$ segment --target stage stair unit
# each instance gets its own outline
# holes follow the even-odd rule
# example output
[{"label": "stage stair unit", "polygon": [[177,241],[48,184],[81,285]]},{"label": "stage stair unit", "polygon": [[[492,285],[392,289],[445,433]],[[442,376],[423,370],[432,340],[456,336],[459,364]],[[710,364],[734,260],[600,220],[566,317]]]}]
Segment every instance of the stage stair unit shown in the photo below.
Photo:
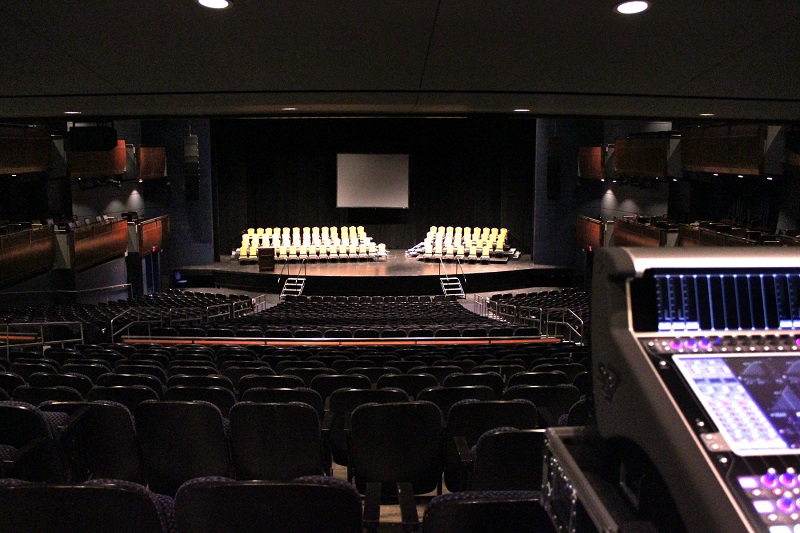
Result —
[{"label": "stage stair unit", "polygon": [[280,296],[280,300],[284,300],[288,296],[299,296],[302,294],[306,280],[306,277],[288,277],[285,282],[281,291]]},{"label": "stage stair unit", "polygon": [[459,278],[450,276],[444,276],[439,278],[443,292],[445,296],[455,296],[460,299],[466,298],[466,296]]}]

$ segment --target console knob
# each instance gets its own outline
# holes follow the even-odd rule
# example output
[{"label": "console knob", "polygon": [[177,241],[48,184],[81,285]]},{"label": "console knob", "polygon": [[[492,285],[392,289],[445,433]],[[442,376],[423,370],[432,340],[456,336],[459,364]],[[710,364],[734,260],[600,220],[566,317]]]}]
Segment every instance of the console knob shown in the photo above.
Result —
[{"label": "console knob", "polygon": [[778,476],[772,468],[768,472],[761,476],[761,484],[766,488],[771,489],[775,488],[778,484]]},{"label": "console knob", "polygon": [[797,475],[793,472],[787,472],[779,475],[779,481],[781,485],[787,488],[794,488],[798,483],[798,479]]},{"label": "console knob", "polygon": [[777,500],[776,505],[781,511],[788,514],[795,510],[795,504],[793,496],[790,492],[786,492]]},{"label": "console knob", "polygon": [[689,338],[684,342],[684,346],[688,349],[693,349],[697,346],[697,342],[694,338]]},{"label": "console knob", "polygon": [[682,342],[678,339],[673,339],[670,343],[670,348],[674,350],[678,350],[682,348],[683,346]]},{"label": "console knob", "polygon": [[707,337],[703,337],[697,341],[697,347],[703,350],[707,350],[711,347],[711,342]]}]

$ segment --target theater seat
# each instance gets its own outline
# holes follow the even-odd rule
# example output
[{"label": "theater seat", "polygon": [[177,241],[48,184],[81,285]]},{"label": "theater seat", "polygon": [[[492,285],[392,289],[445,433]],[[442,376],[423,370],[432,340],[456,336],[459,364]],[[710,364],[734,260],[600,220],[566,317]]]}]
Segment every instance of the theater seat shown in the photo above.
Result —
[{"label": "theater seat", "polygon": [[423,533],[504,533],[512,531],[519,531],[521,526],[526,531],[538,533],[556,533],[547,514],[537,500],[537,493],[526,491],[466,491],[437,496],[428,503],[423,516]]},{"label": "theater seat", "polygon": [[120,480],[96,479],[75,485],[49,485],[21,482],[17,480],[0,480],[0,531],[23,533],[57,532],[74,533],[89,531],[96,533],[171,533],[175,532],[174,519],[174,502],[171,498],[155,494],[142,485]]},{"label": "theater seat", "polygon": [[313,532],[340,533],[360,533],[362,525],[361,498],[353,486],[345,481],[325,476],[304,476],[291,481],[238,481],[217,477],[190,480],[180,487],[175,499],[175,512],[180,533],[206,533],[212,531],[226,531],[272,533],[302,533]]}]

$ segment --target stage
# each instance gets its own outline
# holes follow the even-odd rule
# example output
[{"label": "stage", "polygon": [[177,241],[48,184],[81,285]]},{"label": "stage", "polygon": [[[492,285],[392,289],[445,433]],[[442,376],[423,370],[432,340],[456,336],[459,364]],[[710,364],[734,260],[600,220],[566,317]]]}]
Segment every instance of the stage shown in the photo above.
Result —
[{"label": "stage", "polygon": [[218,263],[187,266],[173,270],[172,287],[218,287],[270,293],[279,293],[287,277],[305,277],[306,281],[303,295],[432,295],[443,294],[439,278],[446,275],[459,277],[466,293],[492,292],[531,287],[548,287],[573,286],[575,274],[571,268],[534,264],[528,254],[502,263],[444,263],[444,270],[440,269],[439,261],[426,262],[406,256],[404,250],[391,250],[386,261],[311,262],[305,265],[299,262],[277,263],[274,271],[259,272],[258,264],[241,264],[236,260],[224,259]]}]

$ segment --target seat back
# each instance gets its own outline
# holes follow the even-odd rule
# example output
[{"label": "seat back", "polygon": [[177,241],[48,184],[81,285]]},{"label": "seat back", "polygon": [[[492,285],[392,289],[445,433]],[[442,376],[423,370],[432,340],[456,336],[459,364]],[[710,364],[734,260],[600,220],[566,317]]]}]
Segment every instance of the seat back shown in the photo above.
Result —
[{"label": "seat back", "polygon": [[348,465],[348,456],[347,441],[345,431],[345,421],[356,407],[368,403],[387,403],[409,401],[408,395],[404,391],[397,389],[340,389],[333,392],[329,399],[329,405],[331,416],[329,435],[329,439],[333,460],[340,465]]},{"label": "seat back", "polygon": [[28,380],[30,385],[38,387],[44,387],[65,386],[77,390],[81,395],[85,397],[93,385],[91,379],[85,376],[78,374],[55,374],[33,373]]},{"label": "seat back", "polygon": [[507,389],[503,395],[503,399],[524,399],[533,402],[539,412],[542,426],[546,427],[558,425],[560,417],[568,413],[570,409],[580,398],[580,393],[577,388],[571,385],[540,386],[534,385],[517,385]]},{"label": "seat back", "polygon": [[504,387],[504,382],[502,376],[495,372],[473,372],[469,373],[462,373],[450,375],[444,380],[443,385],[447,387],[462,386],[469,386],[482,385],[490,387],[495,392],[495,399],[499,399],[502,395]]},{"label": "seat back", "polygon": [[359,489],[363,492],[367,482],[381,482],[386,489],[400,482],[411,482],[415,494],[430,492],[438,487],[442,472],[441,449],[442,430],[440,409],[432,402],[416,401],[381,404],[367,404],[358,407],[352,411],[349,458],[350,471]]},{"label": "seat back", "polygon": [[511,427],[519,429],[538,429],[538,414],[535,404],[525,400],[498,400],[490,401],[462,400],[451,407],[447,415],[445,435],[445,483],[450,491],[463,490],[459,456],[456,444],[456,439],[463,439],[466,446],[470,448],[475,445],[480,436],[488,430],[500,427]]},{"label": "seat back", "polygon": [[236,404],[230,413],[231,433],[230,439],[234,470],[238,479],[290,480],[303,475],[322,474],[324,470],[320,426],[317,412],[307,404],[299,403],[253,403],[244,401]]},{"label": "seat back", "polygon": [[532,490],[537,492],[541,490],[544,446],[544,429],[520,429],[504,427],[490,430],[483,434],[472,449],[472,455],[474,464],[469,487],[470,490]]},{"label": "seat back", "polygon": [[416,373],[412,374],[395,374],[383,375],[377,380],[376,387],[379,388],[389,387],[398,388],[406,392],[411,399],[416,398],[420,391],[438,385],[438,381],[433,375],[425,373]]},{"label": "seat back", "polygon": [[321,476],[305,476],[289,482],[261,481],[236,481],[217,478],[192,480],[183,485],[176,496],[175,507],[178,530],[184,533],[204,533],[210,531],[255,531],[267,533],[302,533],[314,531],[324,531],[328,533],[360,533],[362,529],[361,498],[350,483],[338,479]]},{"label": "seat back", "polygon": [[332,375],[320,375],[312,378],[309,387],[318,392],[324,403],[328,403],[327,401],[331,394],[336,390],[344,388],[357,389],[371,389],[371,383],[368,377],[362,375],[352,374],[334,374]]},{"label": "seat back", "polygon": [[0,530],[18,533],[37,533],[45,531],[55,531],[69,533],[88,531],[99,533],[167,533],[171,531],[169,525],[173,511],[172,504],[140,485],[117,480],[95,480],[79,485],[47,485],[32,483],[21,483],[16,480],[2,480],[0,484]]},{"label": "seat back", "polygon": [[67,456],[73,463],[73,467],[80,478],[103,478],[142,482],[141,462],[136,438],[134,420],[129,409],[120,403],[108,401],[99,401],[83,402],[47,402],[40,407],[44,411],[52,411],[65,413],[71,416],[71,420],[63,432],[61,442]]},{"label": "seat back", "polygon": [[145,401],[136,408],[135,417],[145,477],[150,487],[158,493],[170,495],[174,494],[183,482],[196,477],[219,475],[227,476],[231,469],[229,464],[226,438],[222,415],[218,408],[211,403],[196,401]]},{"label": "seat back", "polygon": [[0,401],[0,458],[4,459],[0,467],[0,474],[4,477],[16,477],[33,481],[45,481],[54,482],[65,481],[67,477],[67,465],[56,441],[58,430],[54,421],[33,405],[18,401]]},{"label": "seat back", "polygon": [[436,404],[440,409],[445,420],[450,408],[456,403],[462,400],[469,399],[482,400],[487,401],[496,399],[493,390],[487,386],[483,385],[475,385],[471,386],[438,386],[427,388],[419,392],[416,398],[418,400],[429,401]]},{"label": "seat back", "polygon": [[280,403],[301,402],[312,407],[317,414],[319,419],[322,419],[324,412],[324,402],[320,395],[312,389],[305,387],[297,388],[252,388],[247,390],[241,397],[242,401],[269,403]]},{"label": "seat back", "polygon": [[141,403],[147,400],[158,400],[160,397],[156,391],[145,385],[133,385],[123,386],[96,386],[91,389],[86,399],[92,401],[102,400],[118,402],[122,404],[132,412]]},{"label": "seat back", "polygon": [[205,401],[211,403],[217,407],[225,418],[228,416],[230,410],[236,402],[236,397],[232,391],[224,387],[212,386],[177,385],[167,388],[164,399],[168,401]]},{"label": "seat back", "polygon": [[13,397],[16,400],[29,403],[33,405],[38,405],[43,402],[48,401],[78,401],[84,399],[79,391],[73,388],[64,386],[41,387],[37,386],[24,385],[18,387],[14,390]]}]

